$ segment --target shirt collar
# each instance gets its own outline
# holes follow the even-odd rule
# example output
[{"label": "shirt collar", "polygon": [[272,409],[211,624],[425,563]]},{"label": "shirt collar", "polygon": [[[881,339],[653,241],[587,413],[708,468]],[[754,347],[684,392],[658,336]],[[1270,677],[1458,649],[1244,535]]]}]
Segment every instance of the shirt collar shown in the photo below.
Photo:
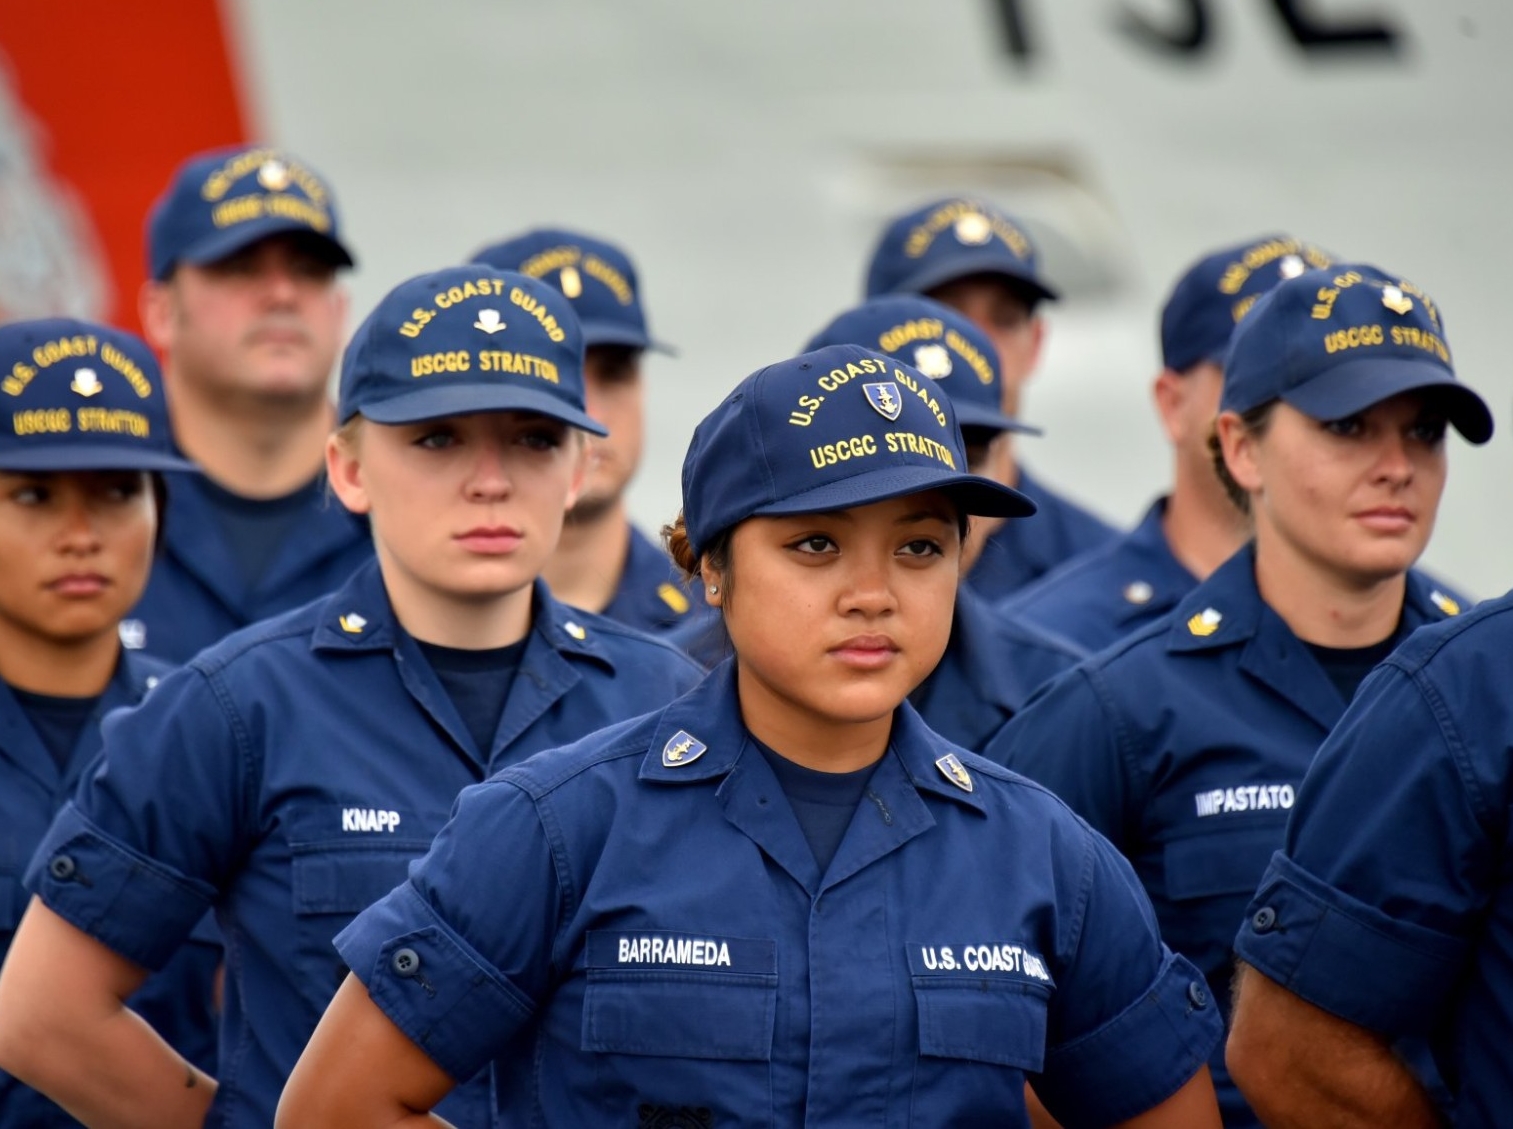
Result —
[{"label": "shirt collar", "polygon": [[[320,602],[317,623],[312,636],[311,650],[358,652],[395,649],[404,630],[395,616],[376,560],[360,567],[343,586]],[[561,654],[596,661],[613,672],[615,665],[600,636],[604,626],[603,621],[557,601],[539,577],[532,588],[532,633]]]},{"label": "shirt collar", "polygon": [[[684,784],[722,779],[729,774],[748,747],[748,734],[740,715],[736,684],[736,665],[733,659],[721,663],[696,688],[664,710],[655,727],[639,775],[642,780],[659,783]],[[915,788],[979,811],[985,810],[981,790],[984,776],[965,760],[969,756],[929,729],[907,701],[896,710],[887,755],[895,756]],[[969,790],[938,763],[953,756],[973,788]],[[748,754],[759,757],[760,752],[752,746]]]}]

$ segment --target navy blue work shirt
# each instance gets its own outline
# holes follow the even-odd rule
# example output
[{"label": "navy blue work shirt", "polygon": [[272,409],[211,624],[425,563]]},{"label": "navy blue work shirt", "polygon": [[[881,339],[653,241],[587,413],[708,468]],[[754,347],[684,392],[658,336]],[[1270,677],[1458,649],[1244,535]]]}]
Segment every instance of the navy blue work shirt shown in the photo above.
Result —
[{"label": "navy blue work shirt", "polygon": [[951,635],[944,656],[929,677],[910,696],[910,701],[929,727],[964,749],[980,750],[1011,716],[1023,708],[1035,690],[1086,657],[1085,650],[1010,613],[992,607],[967,587],[958,588]]},{"label": "navy blue work shirt", "polygon": [[[988,744],[984,755],[1048,786],[1127,856],[1152,899],[1164,941],[1199,965],[1227,1016],[1234,931],[1273,851],[1279,846],[1296,790],[1320,745],[1347,705],[1308,647],[1262,599],[1255,582],[1253,545],[1248,544],[1180,602],[1173,614],[1101,652],[1045,688]],[[1445,619],[1444,597],[1416,572],[1409,572],[1402,618],[1405,630]],[[1258,1124],[1227,1075],[1220,1049],[1211,1064],[1227,1126]]]},{"label": "navy blue work shirt", "polygon": [[[416,643],[395,620],[377,565],[370,562],[338,591],[313,604],[235,634],[164,679],[143,706],[106,722],[104,765],[62,810],[37,853],[26,880],[54,911],[130,960],[155,969],[170,956],[197,917],[213,905],[226,942],[226,990],[218,1092],[207,1125],[267,1127],[288,1074],[345,973],[330,940],[357,912],[398,884],[444,823],[458,791],[508,763],[664,704],[701,676],[693,662],[664,642],[557,603],[537,581],[531,633],[490,749],[479,749]],[[446,1111],[459,1125],[484,1124],[488,1086],[477,1082],[455,1094]]]},{"label": "navy blue work shirt", "polygon": [[649,538],[633,525],[629,527],[629,548],[619,583],[610,602],[600,614],[643,631],[654,634],[685,629],[685,625],[719,615],[702,598],[695,595],[667,554]]},{"label": "navy blue work shirt", "polygon": [[[61,770],[7,685],[0,681],[0,840],[0,962],[7,953],[30,896],[23,885],[23,872],[57,812],[93,763],[101,747],[100,722],[109,711],[137,703],[172,667],[142,654],[122,650],[116,669]],[[213,980],[221,955],[211,927],[205,922],[197,931],[194,944],[185,945],[163,970],[150,977],[129,1000],[129,1007],[146,1017],[177,1051],[209,1072],[215,1070],[216,1016],[213,1006]],[[77,1122],[44,1096],[0,1070],[0,1126],[52,1127],[75,1126]]]},{"label": "navy blue work shirt", "polygon": [[280,548],[251,590],[224,534],[210,493],[213,488],[198,473],[167,473],[168,501],[164,517],[164,541],[143,596],[130,614],[142,633],[132,643],[174,663],[182,663],[207,646],[248,625],[306,604],[340,587],[360,565],[373,559],[371,535],[365,519],[346,510],[339,502],[316,491],[303,518],[289,527]]},{"label": "navy blue work shirt", "polygon": [[1506,1125],[1513,1105],[1513,893],[1509,864],[1513,850],[1513,597],[1504,595],[1450,622],[1415,633],[1367,678],[1304,778],[1281,851],[1276,852],[1246,912],[1235,946],[1238,955],[1280,985],[1317,1006],[1387,1038],[1426,1038],[1455,1102],[1455,1126],[1476,1129]]},{"label": "navy blue work shirt", "polygon": [[1039,509],[1031,519],[1006,521],[984,544],[983,552],[963,582],[994,604],[1070,559],[1099,547],[1119,535],[1119,531],[1077,504],[1055,492],[1034,477],[1021,464],[1016,489],[1032,498]]},{"label": "navy blue work shirt", "polygon": [[829,867],[822,873],[776,777],[743,726],[731,662],[665,710],[516,765],[461,795],[452,821],[407,881],[342,932],[336,945],[379,1007],[447,1073],[465,1079],[492,1060],[502,1124],[569,1125],[1027,1125],[1021,1089],[1028,1074],[1050,1110],[1069,1124],[1115,1122],[1162,1102],[1199,1069],[1220,1035],[1219,1015],[1194,968],[1161,945],[1149,906],[1126,862],[1045,790],[945,742],[905,704],[895,715],[892,737]]},{"label": "navy blue work shirt", "polygon": [[1136,528],[1072,560],[1011,595],[1001,606],[1022,620],[1055,633],[1092,652],[1099,651],[1170,612],[1199,582],[1173,555],[1163,529],[1166,498],[1152,505]]}]

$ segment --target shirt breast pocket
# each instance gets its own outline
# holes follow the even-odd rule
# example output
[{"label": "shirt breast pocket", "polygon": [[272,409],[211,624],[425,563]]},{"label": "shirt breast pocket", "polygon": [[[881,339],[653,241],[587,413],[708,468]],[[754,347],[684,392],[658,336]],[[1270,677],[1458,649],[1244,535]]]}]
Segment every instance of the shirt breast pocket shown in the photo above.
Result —
[{"label": "shirt breast pocket", "polygon": [[1274,853],[1282,844],[1285,831],[1285,815],[1280,819],[1268,819],[1264,824],[1233,828],[1171,841],[1164,847],[1164,871],[1168,896],[1173,902],[1232,895],[1252,895]]},{"label": "shirt breast pocket", "polygon": [[970,977],[914,977],[914,997],[918,1013],[919,1055],[915,1068],[912,1123],[938,1124],[942,1100],[954,1111],[952,1125],[1001,1125],[1009,1110],[1022,1107],[1025,1076],[1042,1071],[1047,1037],[1050,987],[1017,981]]},{"label": "shirt breast pocket", "polygon": [[638,935],[598,932],[587,935],[580,1047],[594,1056],[594,1093],[602,1109],[634,1109],[640,1104],[736,1111],[763,1122],[772,1108],[771,1066],[778,993],[775,943],[769,940],[704,937],[687,934]]}]

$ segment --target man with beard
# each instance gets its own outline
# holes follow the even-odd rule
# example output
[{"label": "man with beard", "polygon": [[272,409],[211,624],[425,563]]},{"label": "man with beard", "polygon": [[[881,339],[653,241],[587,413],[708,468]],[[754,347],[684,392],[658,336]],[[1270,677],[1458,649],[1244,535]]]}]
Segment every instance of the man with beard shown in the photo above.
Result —
[{"label": "man with beard", "polygon": [[342,338],[347,301],[337,273],[354,262],[339,233],[335,204],[325,180],[293,156],[260,145],[198,154],[182,165],[148,217],[149,276],[139,306],[146,337],[162,355],[175,446],[204,470],[204,475],[169,474],[164,548],[145,595],[121,630],[126,645],[178,663],[242,626],[304,603],[334,588],[373,553],[366,524],[325,499],[322,471],[326,438],[334,423],[326,385]]}]

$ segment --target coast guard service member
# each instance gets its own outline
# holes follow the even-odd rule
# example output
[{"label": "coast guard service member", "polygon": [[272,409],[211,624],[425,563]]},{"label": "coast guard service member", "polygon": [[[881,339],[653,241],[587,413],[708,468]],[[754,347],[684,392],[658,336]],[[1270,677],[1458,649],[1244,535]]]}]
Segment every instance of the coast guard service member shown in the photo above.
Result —
[{"label": "coast guard service member", "polygon": [[140,314],[146,337],[163,355],[177,448],[203,468],[204,475],[170,474],[164,552],[127,627],[128,641],[178,663],[238,628],[331,592],[373,554],[366,523],[326,497],[323,472],[325,441],[334,420],[327,385],[342,339],[347,300],[336,276],[353,261],[340,233],[335,202],[325,181],[297,157],[261,146],[200,153],[183,164],[149,216],[147,239],[149,278],[141,293]]},{"label": "coast guard service member", "polygon": [[[230,636],[163,680],[141,706],[106,723],[104,765],[60,812],[27,874],[34,897],[0,980],[0,1063],[94,1124],[269,1126],[282,1084],[342,975],[331,939],[365,905],[395,885],[444,823],[456,793],[506,764],[661,704],[696,682],[699,670],[674,648],[615,623],[559,605],[537,579],[584,473],[582,432],[600,429],[583,411],[580,334],[567,300],[544,283],[474,265],[424,275],[396,287],[358,330],[343,359],[339,431],[327,445],[331,486],[346,507],[370,515],[378,557],[330,597]],[[192,923],[212,905],[225,937],[227,971],[219,1088],[169,1051],[146,1026],[124,1020],[119,1000],[172,953]],[[455,1094],[451,1107],[462,1125],[487,1125],[485,1079]]]},{"label": "coast guard service member", "polygon": [[[1370,266],[1339,264],[1280,282],[1237,327],[1226,363],[1217,436],[1225,479],[1254,519],[1254,540],[1194,589],[1169,616],[1100,653],[1041,692],[986,749],[987,755],[1047,785],[1127,854],[1152,897],[1164,940],[1203,968],[1214,996],[1227,1005],[1233,933],[1283,831],[1305,770],[1366,674],[1416,628],[1457,614],[1459,603],[1411,569],[1432,531],[1446,475],[1445,422],[1475,444],[1489,439],[1493,423],[1483,400],[1455,379],[1437,306],[1415,285]],[[1215,1056],[1213,1066],[1228,1126],[1257,1124]]]},{"label": "coast guard service member", "polygon": [[1249,520],[1230,500],[1214,472],[1209,445],[1223,382],[1223,358],[1235,325],[1257,300],[1284,278],[1329,265],[1333,258],[1313,245],[1285,235],[1272,235],[1210,253],[1192,266],[1177,283],[1161,314],[1160,333],[1163,368],[1152,385],[1154,403],[1173,452],[1173,477],[1169,493],[1155,502],[1135,529],[1057,569],[1013,595],[1003,604],[1020,618],[1060,634],[1095,652],[1166,614],[1249,539]]},{"label": "coast guard service member", "polygon": [[590,440],[590,462],[584,487],[568,516],[559,547],[542,573],[557,599],[648,631],[662,631],[711,618],[703,602],[694,600],[664,551],[629,521],[624,494],[641,461],[645,431],[642,359],[646,351],[672,352],[649,335],[636,269],[626,253],[613,244],[565,229],[538,229],[484,248],[472,260],[546,281],[567,295],[582,326],[585,344],[584,382],[587,411],[609,429],[609,435]]},{"label": "coast guard service member", "polygon": [[[877,297],[837,317],[804,346],[807,351],[838,344],[856,344],[901,361],[932,380],[950,399],[962,431],[968,471],[1002,482],[1008,475],[1010,435],[1028,429],[1002,412],[1000,360],[988,337],[964,315],[933,300],[913,295]],[[949,640],[941,661],[908,698],[929,727],[965,749],[979,750],[1039,687],[1085,658],[1087,651],[1017,615],[998,611],[966,584],[958,589]],[[975,517],[962,547],[962,572],[967,572],[982,551],[985,540],[1005,519]],[[849,452],[837,449],[836,455],[843,460]]]},{"label": "coast guard service member", "polygon": [[[1235,1079],[1269,1126],[1314,1125],[1489,1128],[1508,1124],[1513,1098],[1509,1051],[1513,1020],[1513,893],[1507,861],[1513,794],[1513,702],[1507,689],[1513,651],[1513,598],[1505,596],[1448,623],[1417,632],[1368,679],[1304,777],[1282,850],[1275,855],[1245,916],[1236,945],[1242,966],[1227,1057]],[[1428,1041],[1453,1095],[1453,1111],[1438,1108],[1393,1052],[1391,1042],[1409,1037]]]},{"label": "coast guard service member", "polygon": [[[159,534],[163,472],[193,469],[172,451],[160,372],[147,345],[133,335],[95,323],[56,318],[0,326],[0,715],[0,960],[8,950],[26,904],[21,875],[37,843],[100,749],[100,721],[108,711],[137,702],[171,667],[121,645],[118,625],[146,584]],[[216,944],[190,943],[127,1001],[181,1053],[206,1066],[214,1061],[213,979],[220,955]],[[0,1125],[12,1129],[77,1125],[60,1107],[0,1071]]]},{"label": "coast guard service member", "polygon": [[[865,284],[865,297],[912,292],[932,297],[962,312],[989,336],[998,351],[1002,373],[1002,412],[1012,419],[1020,420],[1022,391],[1038,365],[1047,328],[1037,309],[1042,300],[1056,300],[1057,294],[1040,275],[1036,248],[1020,222],[992,205],[979,200],[955,197],[935,201],[896,218],[886,228],[869,263]],[[1034,524],[1006,523],[989,538],[967,578],[973,589],[995,602],[1071,558],[1111,540],[1118,531],[1034,477],[1010,454],[1003,481],[1035,498],[1038,508]]]},{"label": "coast guard service member", "polygon": [[[1003,485],[968,474],[952,406],[919,372],[861,348],[838,345],[770,366],[742,382],[697,429],[683,467],[684,512],[669,534],[675,558],[718,598],[737,656],[669,708],[510,768],[461,797],[453,820],[408,880],[342,932],[337,944],[354,972],[330,1006],[283,1095],[279,1126],[437,1125],[424,1111],[492,1059],[501,1125],[1021,1125],[1026,1075],[1054,1114],[1076,1125],[1215,1126],[1218,1119],[1204,1063],[1220,1025],[1194,968],[1162,947],[1148,906],[1125,862],[1043,789],[959,749],[926,728],[904,699],[945,650],[966,514],[1024,515],[1034,506]],[[832,463],[813,452],[844,446],[853,458]]]}]

